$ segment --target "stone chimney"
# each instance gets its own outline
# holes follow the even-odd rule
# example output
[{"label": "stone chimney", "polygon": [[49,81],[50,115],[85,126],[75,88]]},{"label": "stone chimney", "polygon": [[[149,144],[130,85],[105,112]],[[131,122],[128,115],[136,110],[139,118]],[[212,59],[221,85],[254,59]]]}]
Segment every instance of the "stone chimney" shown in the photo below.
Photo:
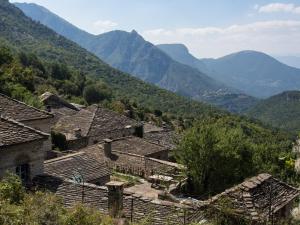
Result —
[{"label": "stone chimney", "polygon": [[76,138],[81,138],[82,137],[81,133],[81,129],[80,128],[76,128],[75,130],[74,128],[74,133]]},{"label": "stone chimney", "polygon": [[106,185],[108,189],[108,207],[109,215],[114,218],[118,218],[122,217],[123,205],[123,199],[124,183],[122,182],[116,181],[113,181],[106,183]]},{"label": "stone chimney", "polygon": [[112,140],[110,139],[104,139],[104,152],[106,157],[110,157],[112,153]]}]

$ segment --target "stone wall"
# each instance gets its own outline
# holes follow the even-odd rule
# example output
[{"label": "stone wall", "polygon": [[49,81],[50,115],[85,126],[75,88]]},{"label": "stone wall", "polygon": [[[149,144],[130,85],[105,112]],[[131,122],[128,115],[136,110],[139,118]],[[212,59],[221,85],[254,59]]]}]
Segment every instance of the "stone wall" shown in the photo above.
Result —
[{"label": "stone wall", "polygon": [[41,140],[31,142],[12,146],[1,149],[0,162],[0,178],[4,176],[6,172],[16,173],[16,165],[29,164],[30,168],[30,179],[37,175],[43,174],[43,167],[45,148],[44,142]]},{"label": "stone wall", "polygon": [[[41,131],[45,133],[50,134],[51,132],[51,124],[53,119],[54,121],[54,118],[47,118],[49,119],[34,120],[22,122],[24,124],[27,126],[28,126]],[[52,148],[51,138],[48,139],[48,140],[44,142],[44,149],[46,150],[45,153],[48,151],[50,151]],[[46,159],[46,154],[45,157]]]},{"label": "stone wall", "polygon": [[169,162],[168,161],[160,160],[153,158],[146,157],[134,154],[114,151],[118,158],[119,159],[115,161],[111,160],[106,162],[108,167],[122,173],[135,175],[147,178],[149,176],[155,174],[168,175],[173,176],[179,174],[180,167],[178,164]]}]

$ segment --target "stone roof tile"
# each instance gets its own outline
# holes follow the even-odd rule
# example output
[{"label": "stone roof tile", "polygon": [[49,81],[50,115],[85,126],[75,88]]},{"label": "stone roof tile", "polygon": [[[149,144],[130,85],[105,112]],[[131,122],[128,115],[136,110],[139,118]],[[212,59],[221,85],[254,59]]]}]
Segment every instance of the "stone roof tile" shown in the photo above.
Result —
[{"label": "stone roof tile", "polygon": [[53,116],[52,114],[42,110],[37,109],[22,102],[18,101],[0,93],[0,115],[1,115],[7,118],[10,118],[17,121],[21,122],[34,120],[52,118]]},{"label": "stone roof tile", "polygon": [[[261,174],[248,180],[213,197],[211,202],[214,206],[218,208],[218,204],[220,199],[226,198],[233,202],[233,210],[238,214],[244,217],[249,218],[253,220],[259,220],[263,221],[268,220],[267,216],[268,217],[270,206],[275,213],[296,198],[300,194],[299,190],[283,182],[276,179],[269,174]],[[272,199],[270,202],[270,195],[272,195]]]},{"label": "stone roof tile", "polygon": [[24,143],[42,139],[46,139],[50,136],[47,134],[32,128],[24,125],[18,122],[4,117],[0,115],[0,148],[12,145]]},{"label": "stone roof tile", "polygon": [[94,156],[85,152],[80,152],[74,154],[68,155],[51,160],[45,161],[44,166],[44,172],[50,175],[60,177],[66,179],[73,179],[79,172],[81,176],[83,176],[85,182],[89,182],[92,183],[98,180],[103,177],[110,176],[110,171],[103,160],[98,158],[92,157]]}]

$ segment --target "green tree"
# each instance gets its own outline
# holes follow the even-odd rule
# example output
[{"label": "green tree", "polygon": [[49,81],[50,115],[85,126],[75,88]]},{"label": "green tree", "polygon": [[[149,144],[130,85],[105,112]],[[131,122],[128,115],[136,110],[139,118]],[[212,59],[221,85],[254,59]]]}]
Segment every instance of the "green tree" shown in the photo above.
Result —
[{"label": "green tree", "polygon": [[238,117],[229,116],[225,117],[205,119],[196,123],[193,127],[186,131],[176,150],[175,154],[178,161],[187,166],[188,186],[196,193],[202,195],[216,194],[233,185],[241,182],[246,178],[262,172],[266,172],[274,174],[284,179],[295,177],[295,172],[291,171],[290,166],[291,163],[286,163],[280,164],[280,158],[284,156],[290,159],[290,154],[291,144],[275,132],[265,129],[250,121],[242,120]]},{"label": "green tree", "polygon": [[90,104],[98,103],[106,99],[110,99],[112,96],[111,90],[104,84],[103,83],[100,83],[96,84],[91,84],[85,87],[83,92],[83,96],[89,105]]},{"label": "green tree", "polygon": [[66,65],[62,64],[54,63],[53,65],[52,63],[51,70],[51,77],[59,80],[63,80],[70,79],[71,75],[71,73],[69,69]]},{"label": "green tree", "polygon": [[9,48],[5,47],[1,46],[3,47],[0,47],[0,66],[4,64],[10,64],[12,62],[13,58],[13,57]]}]

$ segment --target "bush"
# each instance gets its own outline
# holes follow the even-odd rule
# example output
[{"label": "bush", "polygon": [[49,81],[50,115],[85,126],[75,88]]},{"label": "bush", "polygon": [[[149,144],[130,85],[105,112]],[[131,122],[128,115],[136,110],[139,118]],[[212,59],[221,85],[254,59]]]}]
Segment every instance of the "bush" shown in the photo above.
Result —
[{"label": "bush", "polygon": [[0,200],[8,201],[11,204],[19,204],[24,198],[25,193],[25,189],[23,188],[22,183],[18,176],[10,174],[6,174],[5,178],[0,182]]}]

